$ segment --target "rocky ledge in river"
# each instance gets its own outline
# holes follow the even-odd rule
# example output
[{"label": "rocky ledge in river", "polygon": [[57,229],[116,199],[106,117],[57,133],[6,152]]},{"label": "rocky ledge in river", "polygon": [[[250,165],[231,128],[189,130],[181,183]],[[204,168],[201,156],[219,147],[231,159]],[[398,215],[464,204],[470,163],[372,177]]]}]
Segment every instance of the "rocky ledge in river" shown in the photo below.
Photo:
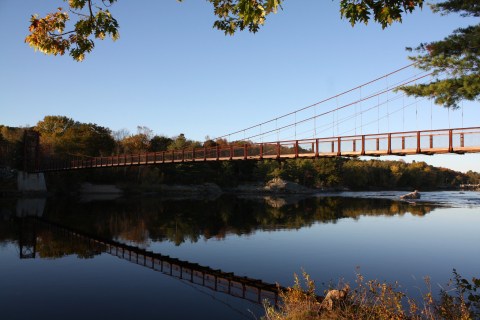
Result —
[{"label": "rocky ledge in river", "polygon": [[297,183],[289,181],[284,180],[280,178],[275,178],[265,183],[266,184],[261,183],[241,185],[236,187],[229,190],[234,193],[249,194],[306,194],[310,194],[318,192],[318,190],[308,188]]},{"label": "rocky ledge in river", "polygon": [[203,183],[205,184],[189,185],[166,185],[164,184],[160,185],[160,192],[164,194],[200,194],[217,195],[222,193],[221,188],[217,185],[213,183]]}]

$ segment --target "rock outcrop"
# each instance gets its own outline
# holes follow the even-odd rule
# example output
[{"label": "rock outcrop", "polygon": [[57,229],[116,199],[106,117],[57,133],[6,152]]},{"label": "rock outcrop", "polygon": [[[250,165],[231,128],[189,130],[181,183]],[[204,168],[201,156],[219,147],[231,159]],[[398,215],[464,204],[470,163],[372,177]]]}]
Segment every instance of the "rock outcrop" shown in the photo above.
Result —
[{"label": "rock outcrop", "polygon": [[400,199],[405,200],[407,200],[420,199],[421,195],[420,194],[416,189],[415,191],[404,195],[400,196]]}]

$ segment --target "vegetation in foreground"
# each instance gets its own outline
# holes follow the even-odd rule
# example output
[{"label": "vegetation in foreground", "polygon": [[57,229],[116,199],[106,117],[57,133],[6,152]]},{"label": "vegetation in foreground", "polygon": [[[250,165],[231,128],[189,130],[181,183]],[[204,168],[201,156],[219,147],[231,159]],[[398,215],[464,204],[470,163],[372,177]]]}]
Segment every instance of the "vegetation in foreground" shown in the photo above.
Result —
[{"label": "vegetation in foreground", "polygon": [[401,291],[400,285],[396,282],[392,284],[375,280],[365,280],[361,274],[357,274],[357,278],[354,288],[350,289],[349,285],[341,285],[341,288],[331,290],[332,293],[338,293],[330,301],[322,300],[316,295],[314,282],[307,273],[303,272],[304,288],[295,274],[295,285],[280,293],[281,302],[279,307],[275,307],[267,302],[264,303],[265,313],[264,320],[304,320],[337,319],[408,319],[416,320],[451,319],[457,320],[478,319],[480,315],[480,279],[474,278],[470,281],[463,278],[453,269],[454,277],[445,289],[441,289],[438,300],[434,299],[431,288],[429,278],[425,278],[427,291],[423,296],[421,301],[417,301]]}]

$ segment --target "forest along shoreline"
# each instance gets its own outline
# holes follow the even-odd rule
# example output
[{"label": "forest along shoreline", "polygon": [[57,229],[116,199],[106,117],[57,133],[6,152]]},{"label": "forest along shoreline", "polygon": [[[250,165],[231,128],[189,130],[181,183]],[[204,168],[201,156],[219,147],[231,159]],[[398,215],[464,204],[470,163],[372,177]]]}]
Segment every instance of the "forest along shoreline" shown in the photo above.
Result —
[{"label": "forest along shoreline", "polygon": [[[343,191],[378,191],[399,190],[407,192],[415,190],[425,191],[446,190],[459,190],[462,185],[478,185],[480,181],[480,173],[471,171],[464,173],[444,168],[435,167],[422,162],[407,163],[403,161],[379,160],[363,160],[352,158],[321,158],[317,159],[296,159],[282,160],[208,162],[173,164],[164,164],[156,166],[133,166],[129,167],[85,169],[62,172],[45,172],[45,180],[48,192],[46,195],[104,194],[121,194],[200,195],[238,194],[311,195],[317,193]],[[43,192],[19,192],[17,184],[17,177],[20,171],[3,165],[0,169],[0,196],[35,196]]]},{"label": "forest along shoreline", "polygon": [[[156,165],[134,165],[127,167],[84,169],[45,173],[45,181],[48,194],[77,194],[83,190],[108,190],[125,194],[152,194],[159,193],[214,194],[219,192],[244,193],[272,193],[305,194],[326,191],[343,191],[402,190],[406,191],[421,190],[456,190],[462,185],[479,185],[480,173],[471,171],[465,173],[429,165],[424,162],[412,162],[384,160],[364,160],[357,158],[332,157],[311,159],[266,159],[262,161],[249,160],[207,161],[180,163],[164,163]],[[169,152],[202,148],[222,147],[254,144],[252,141],[232,141],[206,138],[204,142],[188,139],[183,133],[173,137],[156,135],[147,127],[139,126],[135,135],[123,130],[117,131],[91,123],[83,123],[64,116],[46,116],[34,126],[29,128],[8,127],[0,124],[0,196],[26,196],[29,192],[20,192],[15,180],[19,172],[28,165],[28,156],[24,153],[28,134],[38,135],[38,164],[47,163],[53,160],[66,162],[87,160],[93,157],[123,154],[139,154],[147,152]]]}]

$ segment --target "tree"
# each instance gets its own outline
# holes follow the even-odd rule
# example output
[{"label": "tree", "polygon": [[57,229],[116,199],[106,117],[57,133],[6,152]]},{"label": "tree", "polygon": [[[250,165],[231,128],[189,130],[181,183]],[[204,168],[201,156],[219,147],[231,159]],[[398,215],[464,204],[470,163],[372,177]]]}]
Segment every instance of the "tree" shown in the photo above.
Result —
[{"label": "tree", "polygon": [[25,38],[25,42],[35,49],[47,54],[62,55],[68,50],[75,61],[82,61],[85,57],[85,53],[91,52],[94,47],[94,42],[91,37],[103,40],[106,36],[110,36],[114,40],[119,39],[118,22],[113,17],[107,8],[117,1],[115,0],[102,0],[103,8],[93,4],[91,0],[68,0],[69,9],[73,15],[77,17],[73,30],[65,31],[66,24],[70,19],[70,15],[61,8],[54,12],[47,15],[43,18],[39,18],[38,15],[32,15],[29,28],[30,34]]},{"label": "tree", "polygon": [[171,143],[168,147],[167,149],[170,150],[178,150],[196,148],[200,147],[203,145],[201,143],[197,141],[193,141],[189,139],[186,139],[185,135],[181,132],[178,136],[173,138]]},{"label": "tree", "polygon": [[188,143],[186,138],[184,134],[182,133],[181,132],[178,136],[173,139],[172,143],[168,146],[168,150],[180,150],[184,149],[188,147]]},{"label": "tree", "polygon": [[45,152],[50,153],[54,153],[58,142],[69,128],[74,127],[77,123],[73,119],[63,116],[45,116],[43,120],[39,121],[34,128],[40,135],[40,142],[42,147]]},{"label": "tree", "polygon": [[69,155],[88,156],[106,156],[111,155],[114,149],[115,142],[111,134],[111,130],[107,128],[91,123],[78,123],[74,126],[68,128],[60,141],[57,142],[56,148],[56,152]]},{"label": "tree", "polygon": [[[409,95],[419,97],[429,97],[437,103],[446,107],[458,108],[460,101],[465,99],[473,101],[480,99],[480,23],[469,27],[457,29],[443,40],[420,44],[416,49],[420,54],[412,58],[418,68],[431,72],[436,79],[429,83],[403,87],[402,90]],[[448,0],[431,6],[433,11],[445,15],[451,13],[459,13],[465,17],[480,17],[480,2],[476,0]]]},{"label": "tree", "polygon": [[40,141],[43,151],[47,153],[54,153],[65,156],[70,155],[87,156],[110,155],[114,148],[115,142],[111,134],[111,130],[107,128],[90,123],[81,123],[64,116],[45,116],[44,119],[38,122],[34,129],[40,133]]},{"label": "tree", "polygon": [[[68,12],[60,8],[55,12],[48,14],[42,18],[35,14],[31,16],[30,33],[24,41],[34,48],[46,54],[63,55],[68,51],[75,61],[83,61],[86,53],[90,53],[94,47],[94,42],[91,38],[103,40],[109,35],[115,42],[119,37],[119,24],[107,9],[118,0],[101,0],[102,6],[95,4],[90,0],[68,0],[68,9],[76,19],[72,29],[67,31],[66,28],[71,18]],[[265,22],[268,15],[277,12],[285,0],[206,0],[213,5],[213,11],[217,19],[214,23],[214,28],[222,31],[227,35],[233,35],[236,31],[247,29],[251,32],[257,32]],[[340,12],[342,17],[348,19],[353,26],[359,22],[367,23],[372,19],[381,24],[383,28],[391,24],[395,21],[401,22],[403,14],[411,12],[416,9],[422,7],[424,0],[340,0]],[[176,0],[180,2],[185,0]]]},{"label": "tree", "polygon": [[145,135],[141,134],[134,134],[136,135],[131,135],[124,138],[121,142],[121,144],[123,148],[123,152],[128,153],[135,153],[146,152],[150,147],[150,141]]},{"label": "tree", "polygon": [[151,144],[151,140],[153,136],[153,131],[145,126],[137,126],[137,134],[127,136],[122,139],[120,143],[122,145],[124,152],[129,153],[134,153],[145,152],[150,150]]},{"label": "tree", "polygon": [[114,138],[115,144],[115,153],[118,154],[123,153],[122,142],[124,139],[130,135],[130,133],[127,128],[123,128],[115,131],[112,131],[112,137]]},{"label": "tree", "polygon": [[45,116],[43,120],[39,121],[35,127],[35,130],[39,132],[43,136],[55,136],[55,137],[63,135],[67,129],[75,125],[77,123],[73,119],[63,116]]},{"label": "tree", "polygon": [[160,136],[156,135],[150,140],[150,150],[148,150],[154,152],[161,151],[165,151],[167,150],[169,145],[173,142],[173,139],[164,136]]}]

